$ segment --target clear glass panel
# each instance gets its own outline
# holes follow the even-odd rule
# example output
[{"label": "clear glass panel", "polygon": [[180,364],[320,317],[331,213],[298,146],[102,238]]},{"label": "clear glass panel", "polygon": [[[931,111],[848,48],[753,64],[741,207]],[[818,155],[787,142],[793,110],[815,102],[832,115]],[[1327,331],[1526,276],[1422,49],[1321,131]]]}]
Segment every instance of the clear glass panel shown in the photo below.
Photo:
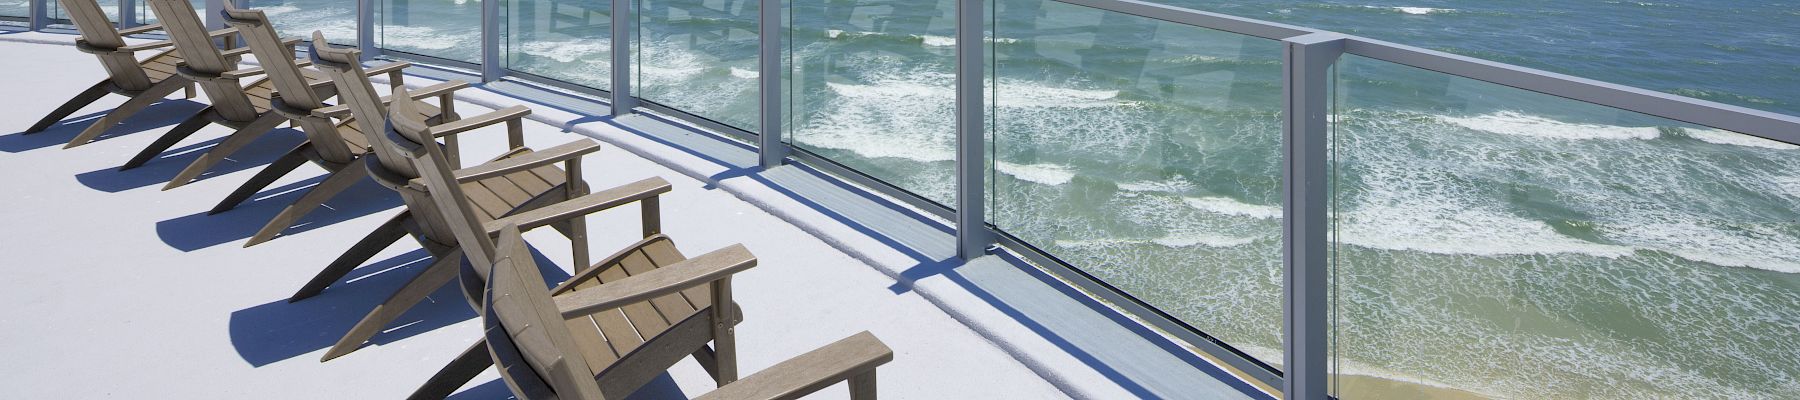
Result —
[{"label": "clear glass panel", "polygon": [[1355,56],[1347,56],[1338,64],[1334,160],[1336,333],[1339,394],[1347,398],[1463,398],[1471,395],[1505,398],[1794,398],[1800,391],[1800,245],[1800,147]]},{"label": "clear glass panel", "polygon": [[994,45],[996,60],[993,214],[997,226],[1264,362],[1281,363],[1282,45],[1274,41],[1044,0],[999,0]]},{"label": "clear glass panel", "polygon": [[377,37],[378,45],[384,49],[479,64],[481,57],[481,0],[380,0]]},{"label": "clear glass panel", "polygon": [[296,37],[311,41],[313,31],[321,31],[329,41],[335,43],[355,43],[357,39],[356,22],[357,0],[244,0],[245,6],[262,10],[282,37]]},{"label": "clear glass panel", "polygon": [[[150,24],[158,21],[154,13],[149,6],[147,1],[142,0],[138,0],[136,4],[138,5],[136,15],[140,24]],[[190,3],[198,13],[201,13],[202,20],[204,20],[207,0],[190,0]],[[57,0],[45,0],[56,4]],[[117,4],[117,0],[113,0],[113,4]],[[103,9],[106,3],[102,1]],[[152,32],[156,34],[161,32]]]},{"label": "clear glass panel", "polygon": [[848,0],[793,0],[790,5],[789,50],[790,137],[794,145],[941,204],[954,205],[954,155],[955,151],[954,74],[955,0],[906,1]]},{"label": "clear glass panel", "polygon": [[32,0],[0,0],[0,18],[4,18],[8,20],[17,19],[29,18],[29,2]]},{"label": "clear glass panel", "polygon": [[505,38],[502,42],[506,65],[511,70],[604,90],[610,90],[611,58],[611,0],[505,0]]},{"label": "clear glass panel", "polygon": [[758,0],[638,0],[639,25],[636,52],[637,97],[754,133],[758,128],[757,64],[758,60]]},{"label": "clear glass panel", "polygon": [[[72,24],[60,1],[56,0],[44,0],[49,8],[49,15],[52,21],[57,24]],[[116,25],[119,20],[118,0],[98,0],[97,2],[108,18]],[[19,4],[23,16],[29,16],[28,8],[30,4],[22,0]],[[195,3],[196,10],[203,10],[204,0]],[[4,5],[0,5],[0,10],[6,9]],[[146,15],[150,14],[147,10],[142,15]],[[8,0],[0,0],[0,2],[4,2]]]}]

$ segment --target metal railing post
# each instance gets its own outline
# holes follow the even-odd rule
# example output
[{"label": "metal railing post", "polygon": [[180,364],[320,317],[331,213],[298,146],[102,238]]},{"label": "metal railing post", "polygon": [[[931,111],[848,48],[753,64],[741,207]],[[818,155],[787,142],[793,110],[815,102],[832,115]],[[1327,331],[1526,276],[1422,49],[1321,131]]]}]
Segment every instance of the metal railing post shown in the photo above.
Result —
[{"label": "metal railing post", "polygon": [[1328,398],[1328,295],[1327,279],[1329,275],[1327,222],[1328,182],[1328,89],[1327,71],[1343,52],[1345,39],[1337,34],[1320,33],[1303,35],[1285,40],[1284,65],[1284,170],[1283,235],[1284,279],[1284,362],[1283,399],[1323,400]]},{"label": "metal railing post", "polygon": [[985,223],[985,194],[986,153],[983,84],[985,76],[984,0],[958,0],[956,11],[956,50],[955,103],[957,146],[956,161],[957,193],[956,200],[957,248],[958,256],[966,260],[982,256],[994,242],[994,236]]},{"label": "metal railing post", "polygon": [[29,29],[35,31],[40,31],[47,27],[49,20],[48,2],[56,0],[30,0],[28,3],[29,25]]},{"label": "metal railing post", "polygon": [[[230,0],[206,0],[204,10],[202,10],[204,22],[207,29],[212,30],[222,29],[225,27],[221,13],[224,8],[225,2]],[[231,40],[229,37],[225,39],[227,47],[231,45]]]},{"label": "metal railing post", "polygon": [[120,29],[131,28],[139,25],[139,18],[137,14],[137,0],[118,0],[118,10],[119,20],[115,21]]},{"label": "metal railing post", "polygon": [[380,55],[380,49],[376,46],[374,36],[376,19],[375,12],[377,0],[358,0],[357,4],[356,25],[356,45],[361,53],[362,61],[369,61]]},{"label": "metal railing post", "polygon": [[621,116],[630,114],[637,104],[631,90],[631,69],[633,30],[635,19],[633,13],[633,3],[637,0],[612,0],[611,85],[611,111],[613,116]]},{"label": "metal railing post", "polygon": [[758,151],[761,167],[769,168],[781,165],[788,153],[788,149],[781,139],[783,131],[783,114],[781,85],[783,73],[782,50],[782,0],[759,0],[759,62],[760,126]]},{"label": "metal railing post", "polygon": [[500,18],[499,13],[499,4],[501,0],[481,0],[481,69],[483,82],[495,82],[505,75],[500,60],[499,40],[500,36],[499,31]]}]

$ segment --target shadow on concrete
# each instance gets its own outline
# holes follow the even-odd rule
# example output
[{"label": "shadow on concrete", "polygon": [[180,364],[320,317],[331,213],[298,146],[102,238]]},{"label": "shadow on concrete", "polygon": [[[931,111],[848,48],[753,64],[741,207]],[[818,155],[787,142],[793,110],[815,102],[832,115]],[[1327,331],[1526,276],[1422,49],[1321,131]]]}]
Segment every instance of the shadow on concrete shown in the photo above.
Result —
[{"label": "shadow on concrete", "polygon": [[[96,190],[113,193],[150,186],[160,187],[168,182],[178,173],[222,141],[222,136],[201,142],[170,149],[137,168],[121,171],[114,167],[79,174],[75,177],[83,184]],[[305,141],[304,135],[292,129],[277,129],[262,136],[220,162],[188,184],[189,185],[222,175],[267,165],[296,146]],[[123,159],[118,162],[122,164],[128,160]]]},{"label": "shadow on concrete", "polygon": [[[249,200],[228,211],[213,216],[205,212],[214,204],[195,204],[193,208],[202,210],[196,213],[158,222],[155,227],[159,237],[169,246],[184,251],[192,251],[246,239],[253,235],[286,207],[323,179],[323,175],[265,190]],[[370,180],[365,180],[354,185],[297,221],[276,238],[298,234],[337,223],[396,208],[401,205],[398,194]],[[355,238],[346,238],[343,245],[347,248]]]},{"label": "shadow on concrete", "polygon": [[[40,132],[29,134],[18,132],[0,136],[0,152],[18,153],[48,147],[60,147],[72,139],[95,120],[113,111],[109,109],[103,111],[67,118]],[[205,108],[205,104],[189,100],[166,100],[147,107],[121,124],[112,128],[98,137],[95,141],[102,141],[108,139],[174,125]]]},{"label": "shadow on concrete", "polygon": [[[233,347],[244,360],[258,367],[329,348],[369,312],[431,264],[431,256],[422,249],[413,251],[360,267],[317,296],[291,303],[285,298],[234,312],[229,317],[229,333]],[[458,285],[453,281],[435,291],[423,301],[407,311],[371,339],[360,352],[475,318],[476,314],[464,297]],[[546,287],[570,276],[534,249],[533,253],[547,279]],[[295,282],[296,290],[305,282]]]}]

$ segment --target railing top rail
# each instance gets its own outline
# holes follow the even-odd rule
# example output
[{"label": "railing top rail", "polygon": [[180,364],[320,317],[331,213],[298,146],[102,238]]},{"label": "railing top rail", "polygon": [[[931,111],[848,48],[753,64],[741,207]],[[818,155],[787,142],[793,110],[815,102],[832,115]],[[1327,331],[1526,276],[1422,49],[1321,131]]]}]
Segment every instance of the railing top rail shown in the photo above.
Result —
[{"label": "railing top rail", "polygon": [[1356,36],[1135,0],[1054,0],[1059,2],[1215,30],[1284,41],[1315,33],[1335,34],[1343,38],[1347,53],[1457,76],[1624,110],[1800,145],[1800,117],[1726,104],[1480,59]]}]

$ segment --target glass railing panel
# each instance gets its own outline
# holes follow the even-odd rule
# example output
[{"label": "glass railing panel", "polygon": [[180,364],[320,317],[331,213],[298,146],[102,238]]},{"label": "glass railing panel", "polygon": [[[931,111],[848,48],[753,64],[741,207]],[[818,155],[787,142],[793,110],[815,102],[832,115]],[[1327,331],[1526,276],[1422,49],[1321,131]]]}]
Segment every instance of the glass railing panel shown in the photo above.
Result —
[{"label": "glass railing panel", "polygon": [[1282,53],[1280,42],[1051,1],[1011,0],[998,2],[994,44],[996,77],[994,123],[993,217],[1000,228],[1265,363],[1281,363]]},{"label": "glass railing panel", "polygon": [[868,0],[791,0],[788,51],[790,67],[787,83],[791,96],[788,109],[790,136],[794,145],[942,205],[954,206],[955,102],[955,0],[937,0],[901,2]]},{"label": "glass railing panel", "polygon": [[504,38],[501,42],[506,67],[511,70],[602,90],[610,90],[611,58],[611,0],[506,0],[503,7],[505,16]]},{"label": "glass railing panel", "polygon": [[383,49],[471,63],[481,63],[481,0],[379,0],[378,21],[376,36],[377,45]]},{"label": "glass railing panel", "polygon": [[[44,0],[48,8],[48,14],[53,24],[64,25],[72,25],[69,16],[59,0]],[[119,20],[118,0],[100,0],[96,1],[107,17],[116,25]],[[23,16],[30,16],[26,8],[30,6],[28,2],[19,2]],[[203,10],[204,0],[196,3],[196,10]],[[147,9],[139,15],[146,15],[151,14]],[[5,6],[0,6],[1,10]]]},{"label": "glass railing panel", "polygon": [[29,18],[29,0],[0,0],[0,20],[21,20]]},{"label": "glass railing panel", "polygon": [[356,22],[357,0],[243,0],[244,6],[262,10],[280,36],[311,40],[313,31],[322,32],[329,42],[353,44],[357,41]]},{"label": "glass railing panel", "polygon": [[[137,11],[136,16],[140,24],[150,24],[158,21],[154,13],[149,6],[147,1],[140,0],[136,2],[137,6]],[[207,0],[190,0],[190,3],[199,14],[204,21]],[[57,4],[56,0],[45,0],[53,4]],[[113,0],[113,4],[117,4],[117,0]],[[102,2],[103,8],[107,6]],[[115,17],[114,22],[118,21]],[[55,8],[60,6],[51,6]],[[154,33],[161,33],[160,31]]]},{"label": "glass railing panel", "polygon": [[1335,336],[1338,395],[1351,398],[1784,398],[1800,392],[1800,249],[1800,146],[1648,116],[1347,54],[1337,65],[1333,160]]},{"label": "glass railing panel", "polygon": [[687,112],[700,117],[754,133],[758,130],[758,22],[759,0],[636,0],[639,25],[636,47],[636,95],[640,98]]}]

